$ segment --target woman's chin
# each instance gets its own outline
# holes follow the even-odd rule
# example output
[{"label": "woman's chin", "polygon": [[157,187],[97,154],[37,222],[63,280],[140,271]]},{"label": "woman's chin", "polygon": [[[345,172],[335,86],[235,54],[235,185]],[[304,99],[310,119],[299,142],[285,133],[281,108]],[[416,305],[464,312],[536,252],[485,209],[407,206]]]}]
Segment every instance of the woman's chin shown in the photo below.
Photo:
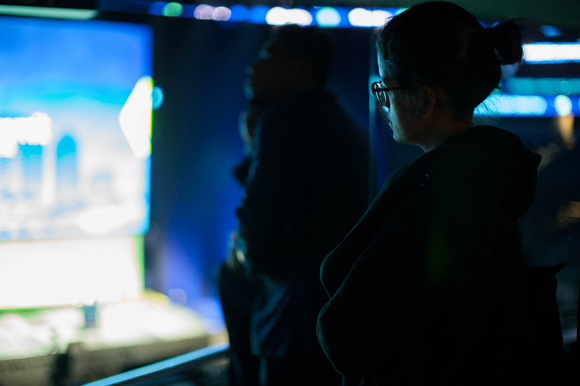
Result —
[{"label": "woman's chin", "polygon": [[398,143],[404,143],[403,139],[397,131],[392,128],[392,125],[391,128],[393,131],[393,139]]}]

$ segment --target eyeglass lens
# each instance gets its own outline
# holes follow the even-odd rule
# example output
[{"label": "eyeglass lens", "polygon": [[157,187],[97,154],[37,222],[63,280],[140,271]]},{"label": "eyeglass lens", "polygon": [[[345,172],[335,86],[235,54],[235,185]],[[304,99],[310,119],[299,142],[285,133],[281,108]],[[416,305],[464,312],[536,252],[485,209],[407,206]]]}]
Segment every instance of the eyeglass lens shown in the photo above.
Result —
[{"label": "eyeglass lens", "polygon": [[375,97],[381,106],[385,106],[387,102],[387,96],[385,91],[378,91],[377,89],[381,88],[382,86],[379,82],[375,82],[372,86],[373,89],[373,93]]}]

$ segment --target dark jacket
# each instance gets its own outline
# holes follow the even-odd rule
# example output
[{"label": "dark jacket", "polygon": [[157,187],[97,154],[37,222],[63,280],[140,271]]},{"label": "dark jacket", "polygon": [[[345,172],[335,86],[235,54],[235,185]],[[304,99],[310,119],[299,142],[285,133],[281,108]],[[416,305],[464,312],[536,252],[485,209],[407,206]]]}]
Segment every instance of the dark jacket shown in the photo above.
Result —
[{"label": "dark jacket", "polygon": [[371,379],[378,384],[475,384],[473,378],[496,375],[511,369],[518,360],[521,342],[523,295],[523,262],[517,218],[524,214],[534,198],[539,156],[524,148],[518,136],[494,127],[481,126],[471,128],[448,139],[438,147],[392,175],[367,212],[341,244],[328,255],[321,268],[321,279],[331,300],[320,311],[317,328],[319,340],[325,353],[338,371],[346,377]]},{"label": "dark jacket", "polygon": [[316,320],[319,310],[326,301],[326,294],[319,280],[319,267],[325,256],[341,241],[367,208],[368,158],[366,136],[343,112],[329,93],[320,90],[300,94],[277,102],[263,114],[257,125],[244,198],[238,212],[239,230],[247,263],[253,275],[261,282],[252,313],[251,334],[256,355],[300,355],[319,348],[316,336]]}]

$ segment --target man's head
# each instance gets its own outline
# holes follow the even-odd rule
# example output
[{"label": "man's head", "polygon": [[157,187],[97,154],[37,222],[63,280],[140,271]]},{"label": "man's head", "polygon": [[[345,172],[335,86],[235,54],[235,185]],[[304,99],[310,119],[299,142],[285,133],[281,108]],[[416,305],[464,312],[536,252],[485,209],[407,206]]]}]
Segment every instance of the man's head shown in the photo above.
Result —
[{"label": "man's head", "polygon": [[324,88],[329,70],[332,51],[329,39],[323,32],[314,27],[299,27],[293,24],[274,28],[271,39],[265,43],[257,60],[248,71],[249,75],[247,89],[250,99],[262,102],[270,102],[299,92],[317,88]]}]

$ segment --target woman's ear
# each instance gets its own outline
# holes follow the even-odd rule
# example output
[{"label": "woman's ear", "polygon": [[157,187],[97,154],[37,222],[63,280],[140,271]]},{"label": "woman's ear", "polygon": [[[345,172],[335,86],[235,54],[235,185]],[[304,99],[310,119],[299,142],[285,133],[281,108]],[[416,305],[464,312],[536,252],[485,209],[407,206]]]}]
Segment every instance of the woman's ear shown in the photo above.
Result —
[{"label": "woman's ear", "polygon": [[433,90],[433,89],[428,86],[422,86],[419,91],[419,118],[427,118],[431,116],[436,108],[437,104],[440,103],[438,96]]}]

